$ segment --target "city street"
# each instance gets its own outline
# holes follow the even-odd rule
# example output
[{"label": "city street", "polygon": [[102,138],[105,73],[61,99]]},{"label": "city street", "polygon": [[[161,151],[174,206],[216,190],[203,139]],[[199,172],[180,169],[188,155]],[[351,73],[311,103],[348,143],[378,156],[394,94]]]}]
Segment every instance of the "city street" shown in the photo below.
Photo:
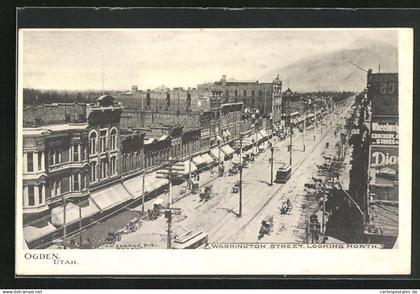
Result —
[{"label": "city street", "polygon": [[[239,203],[239,193],[232,193],[232,188],[235,182],[239,181],[239,175],[219,177],[209,171],[200,174],[200,185],[212,185],[212,192],[211,199],[206,202],[200,202],[199,194],[191,194],[184,197],[180,197],[181,186],[175,186],[172,190],[174,202],[173,207],[181,209],[181,214],[173,216],[172,228],[173,236],[179,236],[191,230],[202,230],[208,233],[209,243],[226,242],[257,242],[259,229],[264,218],[269,215],[273,216],[274,220],[273,232],[263,237],[259,242],[306,242],[306,222],[310,215],[319,211],[318,201],[314,199],[307,199],[304,192],[304,184],[311,181],[311,176],[315,176],[316,165],[322,163],[322,157],[327,150],[325,143],[329,142],[329,148],[332,149],[338,139],[333,133],[339,118],[328,114],[323,120],[322,135],[319,122],[315,142],[314,138],[314,127],[306,131],[305,138],[306,151],[303,151],[303,134],[295,128],[293,136],[293,150],[292,175],[287,183],[270,185],[270,151],[265,143],[264,150],[249,167],[243,170],[243,188],[242,217],[238,217]],[[156,221],[144,221],[141,228],[135,232],[123,235],[121,240],[112,247],[131,246],[146,248],[167,248],[167,222],[162,214]],[[289,143],[289,137],[282,141],[274,140],[274,177],[277,168],[281,162],[289,163],[289,153],[286,148]],[[288,214],[280,215],[280,208],[282,202],[289,198],[293,208]],[[155,199],[146,202],[146,209],[151,208]],[[232,161],[225,162],[227,171]],[[167,193],[158,197],[166,199]],[[346,111],[337,109],[338,113]],[[141,210],[140,206],[133,210]],[[347,109],[351,105],[345,104]]]}]

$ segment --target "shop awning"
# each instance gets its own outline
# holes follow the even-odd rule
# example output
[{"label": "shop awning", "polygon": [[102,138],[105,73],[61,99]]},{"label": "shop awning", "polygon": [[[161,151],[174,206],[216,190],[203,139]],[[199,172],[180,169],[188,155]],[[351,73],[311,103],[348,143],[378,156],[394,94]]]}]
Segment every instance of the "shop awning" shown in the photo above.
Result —
[{"label": "shop awning", "polygon": [[23,228],[23,233],[25,241],[29,243],[30,242],[43,237],[55,231],[56,229],[51,223],[47,222],[40,226],[33,225],[31,226],[27,226]]},{"label": "shop awning", "polygon": [[246,146],[252,145],[254,143],[253,140],[255,141],[255,137],[253,136],[246,136],[248,137],[244,137],[242,140],[242,143],[243,147]]},{"label": "shop awning", "polygon": [[[82,206],[80,211],[79,206],[72,203],[66,203],[66,218],[65,223],[70,224],[80,219],[80,212],[82,219],[89,217],[99,212],[99,208],[94,204],[92,200],[89,199],[87,205]],[[59,206],[51,210],[51,223],[56,226],[63,226],[64,222],[64,213],[63,206]]]},{"label": "shop awning", "polygon": [[169,180],[164,178],[157,177],[159,173],[155,172],[154,173],[148,174],[146,175],[145,182],[145,190],[147,193],[150,192],[154,191],[168,184],[169,182]]},{"label": "shop awning", "polygon": [[[219,159],[219,147],[212,147],[214,148],[210,149],[210,155],[214,157],[215,159]],[[224,156],[222,151],[220,151],[220,159],[223,160],[223,156]]]},{"label": "shop awning", "polygon": [[182,171],[177,171],[178,174],[185,175],[189,174],[190,170],[189,171],[190,167],[191,166],[191,172],[193,172],[197,170],[197,168],[195,164],[191,161],[191,165],[190,164],[190,160],[185,160],[183,163],[184,166],[184,170]]},{"label": "shop awning", "polygon": [[234,153],[235,152],[233,148],[232,147],[228,145],[225,145],[221,147],[221,151],[227,156],[228,156]]},{"label": "shop awning", "polygon": [[203,154],[201,156],[203,160],[206,164],[210,164],[214,162],[214,159],[207,153]]},{"label": "shop awning", "polygon": [[200,155],[196,155],[198,156],[194,156],[192,159],[193,163],[196,165],[205,165],[206,163],[202,156]]},{"label": "shop awning", "polygon": [[143,175],[141,175],[124,181],[122,184],[129,192],[133,198],[134,199],[140,197],[143,191]]},{"label": "shop awning", "polygon": [[259,134],[260,134],[262,138],[264,138],[268,137],[268,135],[266,131],[267,130],[262,129],[264,130],[259,130]]},{"label": "shop awning", "polygon": [[128,192],[124,188],[121,184],[118,183],[112,186],[96,192],[91,193],[91,197],[97,205],[101,210],[105,210],[113,207],[132,198]]}]

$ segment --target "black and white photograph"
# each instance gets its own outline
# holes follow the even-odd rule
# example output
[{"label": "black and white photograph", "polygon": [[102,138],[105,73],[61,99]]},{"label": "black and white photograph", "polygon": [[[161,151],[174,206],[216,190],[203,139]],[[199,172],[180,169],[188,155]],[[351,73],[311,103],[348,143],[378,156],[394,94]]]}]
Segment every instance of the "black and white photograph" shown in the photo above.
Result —
[{"label": "black and white photograph", "polygon": [[[204,252],[240,250],[244,253],[257,249],[266,252],[289,250],[367,250],[392,252],[406,245],[400,228],[409,229],[401,211],[402,204],[410,227],[411,186],[404,189],[409,192],[401,195],[400,132],[411,141],[411,130],[400,131],[400,116],[410,119],[411,109],[401,110],[401,76],[401,29],[385,28],[349,29],[23,29],[19,31],[18,128],[16,213],[17,218],[16,245],[26,252],[23,259],[36,259],[39,251],[48,254],[55,264],[77,264],[76,260],[57,258],[59,254],[78,252],[118,253],[161,250],[194,249]],[[411,172],[405,167],[404,179],[410,180]]]}]

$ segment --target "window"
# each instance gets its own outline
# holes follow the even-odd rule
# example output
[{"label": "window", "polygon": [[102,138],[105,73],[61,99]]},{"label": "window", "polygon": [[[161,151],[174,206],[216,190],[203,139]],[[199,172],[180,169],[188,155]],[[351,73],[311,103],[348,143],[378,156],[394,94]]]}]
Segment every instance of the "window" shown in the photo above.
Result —
[{"label": "window", "polygon": [[96,164],[97,166],[96,162],[91,162],[90,167],[90,180],[91,182],[95,182],[96,180]]},{"label": "window", "polygon": [[59,180],[57,180],[55,184],[55,196],[59,196],[57,195],[61,194],[61,181]]},{"label": "window", "polygon": [[69,162],[70,160],[70,148],[65,148],[65,149],[61,151],[61,156],[60,163],[63,162]]},{"label": "window", "polygon": [[43,152],[38,152],[38,170],[42,170],[42,161],[43,157],[42,159]]},{"label": "window", "polygon": [[80,190],[79,181],[79,173],[75,173],[77,174],[73,174],[73,191],[78,191]]},{"label": "window", "polygon": [[43,187],[41,184],[39,187],[39,203],[43,203],[43,196],[42,195],[43,191]]},{"label": "window", "polygon": [[111,159],[111,174],[114,175],[115,175],[116,171],[115,169],[116,167],[116,159],[117,158],[113,157]]},{"label": "window", "polygon": [[54,153],[54,164],[59,164],[60,162],[60,151],[58,150],[57,149]]},{"label": "window", "polygon": [[235,90],[235,96],[238,96],[238,90]]},{"label": "window", "polygon": [[70,186],[70,177],[64,177],[61,181],[61,193],[63,194],[69,192],[71,187]]},{"label": "window", "polygon": [[35,205],[34,200],[34,186],[30,185],[32,186],[28,186],[28,204],[29,206],[33,206]]},{"label": "window", "polygon": [[50,166],[54,165],[54,151],[50,150],[49,149],[48,156],[48,163]]},{"label": "window", "polygon": [[246,96],[247,96],[247,92],[248,91],[244,90],[243,95]]},{"label": "window", "polygon": [[86,187],[86,183],[85,174],[81,174],[81,189],[85,189]]},{"label": "window", "polygon": [[89,140],[89,154],[91,155],[96,153],[96,144],[97,134],[94,132],[93,131],[90,135]]},{"label": "window", "polygon": [[256,96],[255,95],[255,90],[252,90],[252,97]]},{"label": "window", "polygon": [[85,145],[81,145],[80,149],[81,151],[80,153],[81,161],[84,161],[86,157],[85,154],[86,150],[86,146]]},{"label": "window", "polygon": [[101,160],[100,163],[100,175],[101,177],[99,178],[104,179],[106,177],[107,173],[107,167],[106,162],[105,160]]},{"label": "window", "polygon": [[27,155],[27,171],[29,172],[33,172],[33,154],[32,152],[28,152]]},{"label": "window", "polygon": [[100,152],[105,152],[106,150],[106,136],[107,132],[108,131],[104,130],[100,132]]},{"label": "window", "polygon": [[116,146],[116,133],[117,133],[115,129],[114,128],[111,132],[111,150],[115,150],[117,149]]},{"label": "window", "polygon": [[73,161],[77,162],[78,160],[79,162],[79,144],[73,144]]}]

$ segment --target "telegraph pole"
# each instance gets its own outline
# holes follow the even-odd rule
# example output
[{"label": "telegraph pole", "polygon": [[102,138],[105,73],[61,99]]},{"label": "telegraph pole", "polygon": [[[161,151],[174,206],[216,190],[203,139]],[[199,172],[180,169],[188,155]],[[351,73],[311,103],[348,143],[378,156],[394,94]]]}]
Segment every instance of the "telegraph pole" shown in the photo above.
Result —
[{"label": "telegraph pole", "polygon": [[305,140],[306,124],[306,109],[304,109],[304,114],[303,129],[303,150],[305,153]]},{"label": "telegraph pole", "polygon": [[63,240],[64,248],[66,248],[66,206],[65,195],[63,195]]},{"label": "telegraph pole", "polygon": [[240,144],[241,156],[239,168],[240,177],[239,184],[239,217],[243,216],[242,215],[242,134],[240,137]]},{"label": "telegraph pole", "polygon": [[79,203],[79,233],[80,231],[79,236],[79,248],[81,248],[82,242],[82,210],[81,203]]},{"label": "telegraph pole", "polygon": [[274,148],[270,142],[271,147],[270,145],[271,153],[271,160],[270,158],[271,164],[271,183],[270,181],[271,185],[270,183],[271,187],[273,184],[273,160]]},{"label": "telegraph pole", "polygon": [[317,124],[317,120],[316,111],[317,113],[315,102],[314,103],[314,113],[315,117],[314,128],[315,126],[314,131],[314,141],[316,141]]},{"label": "telegraph pole", "polygon": [[291,117],[289,122],[290,132],[290,145],[289,154],[290,158],[289,163],[290,161],[290,166],[292,166],[292,148],[293,144],[292,141],[293,133],[293,129],[291,119]]},{"label": "telegraph pole", "polygon": [[168,219],[167,222],[168,226],[167,231],[167,249],[171,249],[171,233],[172,217],[172,213],[171,209],[172,199],[171,189],[172,183],[172,160],[170,161],[168,177],[169,181],[168,192],[168,207],[167,214],[168,212],[167,219]]},{"label": "telegraph pole", "polygon": [[143,145],[142,152],[142,165],[143,169],[142,180],[142,213],[144,216],[145,209],[144,205],[145,199],[145,173],[146,175],[145,158],[144,147]]},{"label": "telegraph pole", "polygon": [[191,178],[191,158],[192,160],[191,155],[191,142],[188,142],[188,146],[189,158],[189,181],[188,186],[191,186],[192,179]]}]

